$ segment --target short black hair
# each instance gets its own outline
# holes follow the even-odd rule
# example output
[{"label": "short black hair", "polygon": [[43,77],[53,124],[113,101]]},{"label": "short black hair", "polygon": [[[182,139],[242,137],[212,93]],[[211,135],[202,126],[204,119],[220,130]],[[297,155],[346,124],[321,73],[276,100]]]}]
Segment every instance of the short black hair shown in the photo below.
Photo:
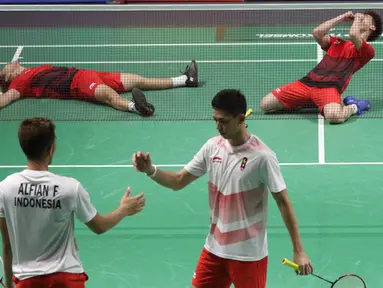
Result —
[{"label": "short black hair", "polygon": [[225,111],[235,117],[241,114],[245,115],[247,110],[247,104],[246,99],[244,95],[240,90],[232,89],[225,89],[218,92],[212,100],[211,104],[214,109]]},{"label": "short black hair", "polygon": [[55,131],[55,124],[49,119],[36,117],[38,118],[26,119],[24,120],[19,127],[18,132],[19,143],[22,149],[28,160],[32,160],[36,161],[43,160],[45,155],[51,148],[54,143],[56,138]]},{"label": "short black hair", "polygon": [[7,92],[10,85],[10,84],[9,80],[7,83],[6,78],[6,74],[1,71],[0,72],[0,89],[2,93],[3,93]]},{"label": "short black hair", "polygon": [[382,32],[382,21],[380,15],[375,12],[376,11],[370,10],[363,12],[363,14],[368,15],[370,15],[373,19],[374,25],[376,29],[370,34],[367,40],[368,42],[372,42],[379,38],[381,36]]}]

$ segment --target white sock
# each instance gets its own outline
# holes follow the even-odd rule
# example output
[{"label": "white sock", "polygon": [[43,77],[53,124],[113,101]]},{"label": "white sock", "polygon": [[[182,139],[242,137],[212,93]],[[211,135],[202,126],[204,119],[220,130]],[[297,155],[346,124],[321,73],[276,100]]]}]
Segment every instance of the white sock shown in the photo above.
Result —
[{"label": "white sock", "polygon": [[357,114],[358,112],[358,108],[356,104],[350,104],[352,105],[348,105],[352,108],[353,112],[353,114]]},{"label": "white sock", "polygon": [[131,112],[137,112],[136,108],[135,107],[135,103],[134,102],[130,102],[128,105],[128,111]]},{"label": "white sock", "polygon": [[187,76],[185,75],[183,75],[178,77],[172,78],[173,86],[174,87],[178,87],[185,86],[186,84]]}]

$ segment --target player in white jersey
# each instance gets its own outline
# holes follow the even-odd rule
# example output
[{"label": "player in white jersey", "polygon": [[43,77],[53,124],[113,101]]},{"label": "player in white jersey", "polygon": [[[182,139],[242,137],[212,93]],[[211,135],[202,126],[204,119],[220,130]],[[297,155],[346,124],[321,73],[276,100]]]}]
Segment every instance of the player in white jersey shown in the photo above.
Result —
[{"label": "player in white jersey", "polygon": [[161,170],[152,165],[152,161],[149,153],[138,152],[132,155],[132,159],[135,169],[144,172],[155,181],[161,185],[174,190],[180,190],[207,172],[209,181],[210,231],[208,235],[192,280],[192,285],[199,288],[206,287],[229,288],[232,283],[237,288],[266,288],[268,256],[267,234],[266,229],[268,209],[268,194],[271,193],[275,199],[292,240],[294,253],[293,258],[295,262],[299,264],[303,275],[311,273],[313,268],[303,248],[294,211],[290,201],[276,155],[256,136],[249,133],[246,128],[245,117],[247,106],[245,97],[239,90],[223,90],[212,99],[213,115],[220,136],[209,139],[189,163],[177,173]]},{"label": "player in white jersey", "polygon": [[89,195],[80,182],[73,178],[61,176],[47,170],[52,161],[56,147],[55,124],[48,119],[42,118],[25,119],[21,124],[18,131],[19,143],[28,161],[27,169],[10,175],[0,183],[0,228],[2,237],[4,273],[7,288],[14,287],[14,282],[17,288],[46,288],[50,287],[71,288],[84,288],[88,277],[84,271],[79,255],[74,233],[74,225],[75,217],[85,224],[94,232],[98,234],[104,233],[119,223],[124,217],[136,214],[142,210],[145,204],[144,193],[130,198],[130,187],[122,197],[119,208],[105,215],[100,215],[91,202]]}]

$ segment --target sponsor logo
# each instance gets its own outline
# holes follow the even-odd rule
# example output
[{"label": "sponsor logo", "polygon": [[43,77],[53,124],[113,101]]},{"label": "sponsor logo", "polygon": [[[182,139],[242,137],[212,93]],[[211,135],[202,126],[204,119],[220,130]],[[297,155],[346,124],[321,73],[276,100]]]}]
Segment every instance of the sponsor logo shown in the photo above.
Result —
[{"label": "sponsor logo", "polygon": [[213,163],[221,163],[222,162],[222,158],[218,156],[214,156],[212,159]]},{"label": "sponsor logo", "polygon": [[246,157],[245,156],[242,160],[240,168],[241,171],[244,170],[248,161],[248,158]]}]

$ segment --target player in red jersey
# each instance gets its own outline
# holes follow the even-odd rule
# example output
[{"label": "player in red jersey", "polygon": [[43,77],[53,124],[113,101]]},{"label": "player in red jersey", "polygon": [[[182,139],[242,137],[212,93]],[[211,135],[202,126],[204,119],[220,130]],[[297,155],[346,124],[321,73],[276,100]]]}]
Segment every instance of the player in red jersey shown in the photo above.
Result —
[{"label": "player in red jersey", "polygon": [[[273,112],[284,109],[289,110],[314,104],[329,123],[342,123],[349,119],[352,115],[358,114],[359,115],[370,109],[370,102],[367,100],[359,100],[351,96],[346,97],[342,102],[341,95],[346,89],[353,75],[374,57],[374,48],[368,43],[377,39],[382,34],[382,22],[380,16],[373,11],[368,10],[363,13],[358,13],[354,15],[351,11],[325,22],[313,30],[313,36],[317,42],[326,53],[321,62],[304,77],[296,81],[283,86],[276,89],[264,97],[260,104],[260,108],[265,112]],[[331,36],[328,33],[331,28],[342,21],[353,21],[349,34],[349,40],[344,40],[340,38]]]},{"label": "player in red jersey", "polygon": [[[181,76],[173,78],[145,78],[136,74],[108,72],[103,72],[92,70],[45,65],[29,68],[22,66],[17,61],[6,64],[0,72],[0,85],[4,94],[0,97],[0,109],[8,105],[12,102],[20,98],[26,97],[37,98],[46,98],[75,99],[79,100],[100,102],[108,105],[118,110],[137,113],[143,116],[149,116],[153,115],[155,109],[153,105],[147,102],[144,94],[140,89],[149,89],[154,90],[167,89],[184,86],[193,87],[198,87],[198,74],[196,61],[195,63],[194,59]],[[128,91],[132,91],[132,101],[118,95]]]}]

